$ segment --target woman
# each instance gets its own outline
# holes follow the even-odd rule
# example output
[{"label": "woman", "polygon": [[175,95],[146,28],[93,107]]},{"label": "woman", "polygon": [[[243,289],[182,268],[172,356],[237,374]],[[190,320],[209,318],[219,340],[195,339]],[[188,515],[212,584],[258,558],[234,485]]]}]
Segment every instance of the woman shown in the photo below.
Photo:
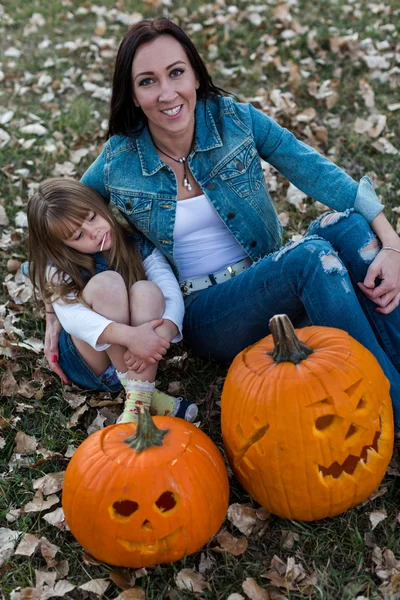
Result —
[{"label": "woman", "polygon": [[[140,247],[144,258],[157,248],[166,256],[178,277],[185,300],[184,337],[196,355],[228,362],[242,349],[269,333],[268,322],[273,313],[284,312],[297,324],[306,317],[314,324],[338,327],[347,331],[376,356],[390,381],[397,428],[400,432],[400,308],[400,240],[384,216],[369,179],[364,177],[359,184],[337,167],[251,105],[239,104],[214,85],[194,45],[182,30],[167,19],[141,21],[128,32],[119,47],[114,74],[108,141],[102,153],[83,176],[82,181],[110,200],[141,233]],[[281,228],[265,184],[260,158],[268,161],[300,189],[339,212],[326,215],[312,225],[304,239],[281,248]],[[49,322],[47,348],[57,336],[57,322]]]}]

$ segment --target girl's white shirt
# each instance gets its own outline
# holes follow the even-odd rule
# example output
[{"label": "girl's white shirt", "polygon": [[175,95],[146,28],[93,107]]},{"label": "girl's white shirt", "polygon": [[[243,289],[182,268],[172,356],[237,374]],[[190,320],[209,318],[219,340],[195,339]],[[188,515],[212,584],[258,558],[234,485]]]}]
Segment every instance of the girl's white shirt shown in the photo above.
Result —
[{"label": "girl's white shirt", "polygon": [[[87,343],[98,351],[106,350],[111,344],[98,344],[97,340],[112,321],[90,309],[81,303],[66,303],[61,300],[57,300],[52,305],[57,316],[64,330],[71,335]],[[182,329],[184,313],[184,301],[177,281],[167,260],[159,250],[155,249],[150,256],[145,259],[143,263],[147,279],[157,284],[165,297],[165,308],[162,318],[172,321],[178,328],[179,332],[172,342],[179,342],[182,338]],[[46,278],[51,279],[55,272],[55,268],[49,265]]]}]

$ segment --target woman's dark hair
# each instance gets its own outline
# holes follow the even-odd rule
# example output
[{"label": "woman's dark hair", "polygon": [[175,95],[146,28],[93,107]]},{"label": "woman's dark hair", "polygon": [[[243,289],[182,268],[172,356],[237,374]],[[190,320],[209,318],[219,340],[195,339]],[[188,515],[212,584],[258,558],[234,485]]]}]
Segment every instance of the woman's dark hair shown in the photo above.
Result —
[{"label": "woman's dark hair", "polygon": [[204,99],[215,96],[228,95],[224,90],[214,85],[205,65],[194,44],[183,30],[170,20],[162,17],[143,20],[132,27],[124,37],[119,47],[114,70],[109,123],[107,137],[117,134],[131,135],[140,132],[147,123],[147,118],[140,107],[136,107],[133,101],[132,78],[132,62],[138,48],[143,44],[151,42],[162,35],[170,35],[180,43],[186,54],[200,84],[197,90],[197,99]]}]

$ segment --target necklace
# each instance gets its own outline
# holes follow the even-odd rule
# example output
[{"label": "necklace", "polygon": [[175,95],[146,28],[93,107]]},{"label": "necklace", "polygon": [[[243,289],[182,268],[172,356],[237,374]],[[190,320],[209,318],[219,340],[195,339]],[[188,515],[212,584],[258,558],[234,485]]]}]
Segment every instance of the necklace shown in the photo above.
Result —
[{"label": "necklace", "polygon": [[177,159],[167,153],[161,149],[155,144],[153,139],[153,143],[156,148],[162,153],[168,157],[175,162],[183,164],[184,171],[183,186],[187,188],[190,192],[192,189],[192,187],[189,181],[187,163],[187,159],[190,153],[185,157],[180,157],[182,158]]}]

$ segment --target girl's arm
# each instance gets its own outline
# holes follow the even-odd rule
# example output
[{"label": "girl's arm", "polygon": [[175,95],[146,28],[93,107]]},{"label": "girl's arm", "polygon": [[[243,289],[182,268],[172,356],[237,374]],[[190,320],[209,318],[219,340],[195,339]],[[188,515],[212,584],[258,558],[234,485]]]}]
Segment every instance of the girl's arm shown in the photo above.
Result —
[{"label": "girl's arm", "polygon": [[157,284],[163,293],[165,300],[165,310],[162,317],[164,320],[163,328],[165,328],[168,336],[172,336],[169,341],[178,342],[182,339],[182,330],[185,307],[182,294],[177,280],[168,261],[156,247],[153,251],[143,262],[147,278]]}]

